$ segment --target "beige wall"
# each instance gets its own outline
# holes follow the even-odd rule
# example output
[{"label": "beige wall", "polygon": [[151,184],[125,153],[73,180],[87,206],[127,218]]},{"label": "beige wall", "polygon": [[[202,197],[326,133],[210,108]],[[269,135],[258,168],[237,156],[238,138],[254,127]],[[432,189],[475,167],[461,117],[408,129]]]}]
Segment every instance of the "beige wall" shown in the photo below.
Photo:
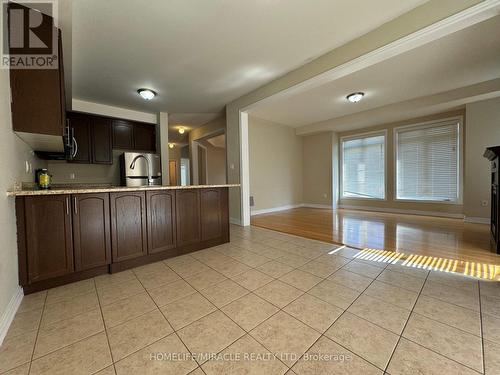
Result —
[{"label": "beige wall", "polygon": [[319,134],[303,137],[303,203],[311,204],[332,206],[332,136],[330,132]]},{"label": "beige wall", "polygon": [[250,116],[249,121],[249,150],[250,172],[250,194],[255,200],[255,205],[251,210],[267,209],[302,203],[303,190],[302,185],[303,180],[302,173],[303,154],[302,139],[294,133],[296,129]]},{"label": "beige wall", "polygon": [[[463,116],[465,121],[465,115],[464,111],[456,111],[413,119],[389,124],[381,125],[353,131],[338,133],[339,139],[339,150],[340,148],[341,137],[349,136],[374,131],[379,131],[386,130],[386,166],[385,170],[386,188],[386,200],[347,199],[338,198],[340,206],[352,206],[362,208],[366,208],[370,207],[382,209],[391,209],[436,212],[440,212],[459,215],[463,213],[463,204],[457,204],[436,203],[416,202],[407,202],[395,201],[395,176],[394,147],[393,130],[397,127],[407,125],[449,117],[458,116]],[[336,166],[340,171],[340,167],[337,162]]]},{"label": "beige wall", "polygon": [[225,148],[215,147],[210,144],[211,143],[206,142],[205,145],[207,149],[207,184],[226,184],[226,153]]},{"label": "beige wall", "polygon": [[[468,104],[466,107],[466,118],[467,122],[466,135],[465,172],[464,203],[464,213],[467,218],[490,218],[490,169],[488,160],[482,156],[486,147],[500,145],[500,98],[496,98],[479,102]],[[489,204],[485,207],[481,206],[481,200],[486,200]]]},{"label": "beige wall", "polygon": [[32,169],[45,167],[45,163],[37,159],[33,154],[31,149],[13,133],[12,129],[10,105],[10,87],[8,70],[0,69],[0,169],[1,173],[0,184],[0,236],[2,243],[0,247],[0,327],[1,327],[6,310],[13,297],[18,290],[18,265],[16,227],[14,198],[6,196],[6,191],[13,188],[16,183],[23,182],[34,182],[33,173],[25,173],[25,161],[32,163]]}]

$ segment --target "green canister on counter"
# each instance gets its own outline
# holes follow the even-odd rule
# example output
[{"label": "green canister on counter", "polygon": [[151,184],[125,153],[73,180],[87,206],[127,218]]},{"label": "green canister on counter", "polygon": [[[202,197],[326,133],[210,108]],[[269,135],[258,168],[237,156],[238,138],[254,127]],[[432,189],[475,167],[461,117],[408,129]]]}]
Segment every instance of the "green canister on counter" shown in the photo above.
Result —
[{"label": "green canister on counter", "polygon": [[48,171],[47,169],[41,169],[37,170],[37,178],[38,188],[41,189],[50,189],[51,180],[51,176]]}]

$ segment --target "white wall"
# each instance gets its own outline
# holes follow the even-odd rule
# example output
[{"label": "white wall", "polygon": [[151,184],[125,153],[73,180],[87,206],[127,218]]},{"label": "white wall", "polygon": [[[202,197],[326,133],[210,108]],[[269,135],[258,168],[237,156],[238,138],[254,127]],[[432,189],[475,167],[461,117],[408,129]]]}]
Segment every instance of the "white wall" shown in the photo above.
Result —
[{"label": "white wall", "polygon": [[[490,170],[489,161],[482,156],[486,147],[500,145],[500,98],[496,98],[479,102],[468,104],[466,107],[465,165],[464,196],[464,212],[466,219],[475,218],[489,219],[491,206],[490,197]],[[489,201],[486,207],[481,206],[481,200]]]},{"label": "white wall", "polygon": [[[1,175],[0,182],[0,238],[2,242],[0,249],[0,330],[5,322],[7,306],[19,290],[18,281],[18,267],[16,226],[14,198],[6,196],[6,191],[13,188],[15,183],[24,182],[33,182],[33,173],[25,173],[25,161],[32,163],[33,170],[46,165],[34,156],[31,149],[13,133],[12,129],[10,105],[10,86],[8,70],[0,69],[0,171]],[[2,332],[0,331],[0,345],[2,340]]]},{"label": "white wall", "polygon": [[293,128],[250,116],[249,121],[249,149],[250,171],[250,194],[255,200],[255,205],[251,211],[301,204],[303,196],[303,181],[302,174],[303,152],[302,138],[296,135]]}]

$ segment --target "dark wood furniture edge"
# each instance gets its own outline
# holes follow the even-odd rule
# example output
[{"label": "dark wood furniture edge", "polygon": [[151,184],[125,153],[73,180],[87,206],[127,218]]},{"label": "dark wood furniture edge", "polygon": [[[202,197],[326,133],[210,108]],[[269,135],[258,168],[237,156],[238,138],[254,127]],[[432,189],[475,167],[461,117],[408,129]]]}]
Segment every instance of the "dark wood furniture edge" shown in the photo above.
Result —
[{"label": "dark wood furniture edge", "polygon": [[23,286],[28,284],[28,276],[27,272],[28,268],[26,239],[25,212],[25,202],[24,197],[16,197],[15,201],[16,219],[17,234],[18,254],[18,264],[19,284]]}]

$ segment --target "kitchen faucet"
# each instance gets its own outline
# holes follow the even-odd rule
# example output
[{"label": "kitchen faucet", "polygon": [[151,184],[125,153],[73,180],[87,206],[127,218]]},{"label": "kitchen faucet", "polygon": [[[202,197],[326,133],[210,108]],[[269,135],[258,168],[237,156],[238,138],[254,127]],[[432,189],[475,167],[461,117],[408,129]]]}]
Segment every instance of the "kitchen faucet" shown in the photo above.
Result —
[{"label": "kitchen faucet", "polygon": [[142,155],[137,155],[132,161],[130,165],[130,169],[134,169],[135,167],[136,162],[139,158],[143,158],[146,162],[147,167],[148,171],[148,186],[152,186],[153,185],[153,181],[151,167],[149,159],[147,159],[144,155],[140,154]]}]

